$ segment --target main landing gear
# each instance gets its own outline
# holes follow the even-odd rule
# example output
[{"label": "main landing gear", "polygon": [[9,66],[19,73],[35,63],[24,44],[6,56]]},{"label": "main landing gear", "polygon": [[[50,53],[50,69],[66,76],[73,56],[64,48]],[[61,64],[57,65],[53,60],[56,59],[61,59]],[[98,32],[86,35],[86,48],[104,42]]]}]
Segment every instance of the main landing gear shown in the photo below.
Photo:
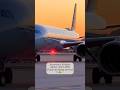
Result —
[{"label": "main landing gear", "polygon": [[0,60],[0,86],[5,86],[7,84],[12,83],[13,76],[12,69],[7,67],[5,67],[5,58],[1,59]]},{"label": "main landing gear", "polygon": [[100,79],[103,77],[105,81],[106,84],[111,84],[112,82],[112,75],[107,74],[98,68],[96,67],[97,68],[93,68],[92,77],[93,84],[99,84],[100,83]]},{"label": "main landing gear", "polygon": [[82,57],[76,55],[76,54],[73,56],[73,60],[75,63],[78,59],[80,63],[82,61]]},{"label": "main landing gear", "polygon": [[[100,83],[100,79],[103,77],[105,81],[106,84],[111,84],[112,82],[112,75],[110,75],[105,72],[99,68],[98,67],[94,67],[96,68],[93,68],[92,74],[92,78],[93,84],[99,84]],[[91,56],[91,57],[97,64],[98,61],[96,57],[97,56],[93,56],[95,55],[91,52],[90,51],[86,46],[84,49],[86,53],[90,56]],[[80,62],[81,61],[81,57],[80,59],[77,55],[73,55],[75,56],[73,58],[75,62],[78,58]]]},{"label": "main landing gear", "polygon": [[[110,75],[105,72],[99,68],[98,67],[94,67],[96,68],[93,68],[92,74],[92,78],[93,84],[99,84],[100,83],[100,79],[103,77],[105,81],[106,84],[111,84],[112,82],[112,75]],[[93,60],[97,63],[97,58],[87,49],[86,48],[87,53],[91,56]]]}]

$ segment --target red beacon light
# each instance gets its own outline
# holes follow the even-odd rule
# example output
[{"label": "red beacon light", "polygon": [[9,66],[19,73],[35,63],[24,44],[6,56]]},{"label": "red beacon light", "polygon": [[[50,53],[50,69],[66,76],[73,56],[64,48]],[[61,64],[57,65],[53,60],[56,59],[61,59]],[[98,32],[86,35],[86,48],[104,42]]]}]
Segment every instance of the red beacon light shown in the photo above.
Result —
[{"label": "red beacon light", "polygon": [[56,55],[57,53],[56,49],[51,49],[49,53],[51,55]]}]

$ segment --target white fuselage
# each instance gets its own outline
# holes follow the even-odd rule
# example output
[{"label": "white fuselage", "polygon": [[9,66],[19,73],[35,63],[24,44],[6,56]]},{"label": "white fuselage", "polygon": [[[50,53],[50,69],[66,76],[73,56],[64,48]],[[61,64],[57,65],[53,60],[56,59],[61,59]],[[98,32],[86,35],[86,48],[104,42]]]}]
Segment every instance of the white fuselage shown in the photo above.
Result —
[{"label": "white fuselage", "polygon": [[[69,31],[71,30],[63,29],[54,27],[39,25],[40,26],[37,25],[35,29],[40,30],[37,32],[45,32],[43,33],[44,37],[49,38],[59,39],[68,40],[77,40],[79,38],[79,34],[74,31]],[[36,36],[36,38],[37,38],[37,37]]]},{"label": "white fuselage", "polygon": [[46,37],[51,38],[61,39],[66,40],[75,40],[79,38],[79,34],[78,34],[74,31],[67,30],[65,29],[55,28],[49,27],[44,28],[46,29]]},{"label": "white fuselage", "polygon": [[61,42],[68,41],[77,41],[79,37],[79,33],[78,35],[75,31],[70,31],[66,29],[55,28],[47,26],[40,25],[36,25],[35,28],[35,46],[36,50],[50,50],[51,48],[62,49],[63,49]]}]

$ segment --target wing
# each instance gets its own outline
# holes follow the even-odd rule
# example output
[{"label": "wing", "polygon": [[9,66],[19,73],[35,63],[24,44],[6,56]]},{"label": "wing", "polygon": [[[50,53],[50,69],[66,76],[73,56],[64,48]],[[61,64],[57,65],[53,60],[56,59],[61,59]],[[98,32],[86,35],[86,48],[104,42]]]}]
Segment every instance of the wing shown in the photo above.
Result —
[{"label": "wing", "polygon": [[61,43],[64,48],[74,46],[82,44],[85,44],[84,41],[80,41],[72,42],[67,41],[63,43]]},{"label": "wing", "polygon": [[[55,40],[58,42],[59,42],[60,45],[64,48],[74,46],[82,44],[85,44],[85,40],[84,39],[76,40],[66,40],[54,39]],[[53,39],[53,38],[52,37],[52,39]]]},{"label": "wing", "polygon": [[87,47],[91,47],[100,46],[108,42],[113,41],[117,38],[115,37],[99,37],[95,38],[86,38],[85,43]]}]

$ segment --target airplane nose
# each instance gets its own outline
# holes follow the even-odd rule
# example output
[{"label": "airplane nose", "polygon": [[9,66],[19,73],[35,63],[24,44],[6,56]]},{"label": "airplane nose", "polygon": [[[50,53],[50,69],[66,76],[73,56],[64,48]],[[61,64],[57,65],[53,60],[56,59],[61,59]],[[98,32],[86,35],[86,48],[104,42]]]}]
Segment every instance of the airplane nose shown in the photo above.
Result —
[{"label": "airplane nose", "polygon": [[46,32],[45,31],[44,27],[43,27],[39,25],[35,25],[35,37],[45,37]]}]

